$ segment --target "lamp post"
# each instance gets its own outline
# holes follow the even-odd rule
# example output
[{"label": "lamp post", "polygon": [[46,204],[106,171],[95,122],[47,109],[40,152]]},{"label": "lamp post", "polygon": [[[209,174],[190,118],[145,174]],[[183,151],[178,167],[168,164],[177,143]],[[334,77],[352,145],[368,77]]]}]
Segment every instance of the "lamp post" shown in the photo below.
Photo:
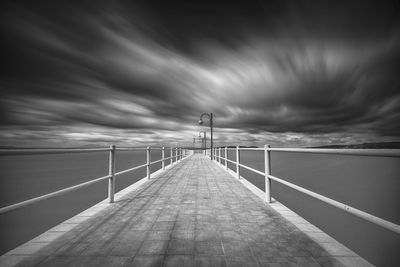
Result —
[{"label": "lamp post", "polygon": [[208,114],[209,113],[204,113],[202,114],[201,115],[198,123],[200,124],[198,125],[202,125],[203,123],[203,119],[202,121],[203,116],[207,116],[210,122],[211,136],[211,142],[210,140],[211,146],[210,144],[211,152],[211,159],[213,159],[213,115],[212,113]]},{"label": "lamp post", "polygon": [[206,155],[207,146],[206,143],[206,131],[200,131],[199,134],[200,139],[201,137],[201,133],[205,134],[204,135],[204,138],[202,139],[204,143],[203,144],[204,154]]}]

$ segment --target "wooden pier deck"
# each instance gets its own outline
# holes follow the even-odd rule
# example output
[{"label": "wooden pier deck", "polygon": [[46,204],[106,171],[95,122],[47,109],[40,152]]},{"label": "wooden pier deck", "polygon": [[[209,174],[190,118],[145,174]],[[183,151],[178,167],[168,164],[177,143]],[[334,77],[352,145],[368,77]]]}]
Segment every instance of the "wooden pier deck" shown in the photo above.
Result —
[{"label": "wooden pier deck", "polygon": [[53,238],[40,249],[28,255],[20,253],[24,258],[17,266],[239,266],[343,266],[341,262],[303,232],[255,195],[229,174],[205,156],[196,154],[188,158],[157,176],[137,189],[125,195],[99,212],[92,214],[87,220],[74,224],[61,235]]}]

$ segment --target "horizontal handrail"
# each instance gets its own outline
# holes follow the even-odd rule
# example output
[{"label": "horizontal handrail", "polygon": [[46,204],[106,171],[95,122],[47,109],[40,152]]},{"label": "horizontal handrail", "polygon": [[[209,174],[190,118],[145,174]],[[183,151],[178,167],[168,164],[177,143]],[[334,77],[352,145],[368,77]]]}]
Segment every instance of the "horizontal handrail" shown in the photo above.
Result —
[{"label": "horizontal handrail", "polygon": [[239,164],[239,166],[251,171],[252,171],[263,176],[265,175],[265,173],[255,169],[243,164]]},{"label": "horizontal handrail", "polygon": [[293,148],[267,148],[268,151],[279,152],[283,152],[306,153],[328,154],[343,155],[350,155],[367,156],[371,156],[394,157],[400,157],[400,149],[323,149]]},{"label": "horizontal handrail", "polygon": [[[214,159],[217,163],[221,163],[221,159],[236,165],[236,174],[238,179],[241,179],[239,166],[265,177],[266,191],[266,201],[270,202],[270,180],[273,180],[277,182],[329,204],[377,225],[378,225],[394,232],[400,234],[400,225],[388,221],[335,200],[329,198],[279,178],[271,175],[270,170],[271,170],[270,166],[271,162],[269,152],[284,152],[307,153],[320,153],[324,154],[347,155],[372,156],[387,157],[400,157],[400,149],[307,149],[285,148],[270,148],[268,145],[263,148],[239,148],[239,147],[231,149],[236,151],[236,162],[227,158],[227,155],[221,156],[214,152]],[[255,150],[264,151],[265,173],[250,167],[240,162],[240,150]],[[215,149],[219,154],[221,149],[215,147]]]},{"label": "horizontal handrail", "polygon": [[4,207],[0,208],[0,214],[22,207],[35,203],[39,201],[47,199],[52,197],[59,196],[66,193],[82,188],[107,179],[111,178],[111,175],[107,175],[99,178],[73,186],[66,188],[50,193],[37,197],[27,200],[14,204]]},{"label": "horizontal handrail", "polygon": [[[252,151],[250,150],[262,151],[265,149],[263,148],[251,148],[243,147],[239,147],[239,150],[247,150]],[[237,148],[226,148],[229,151],[236,151]],[[225,150],[225,148],[226,147],[222,147],[220,148]]]},{"label": "horizontal handrail", "polygon": [[141,165],[128,169],[115,173],[114,176],[117,176],[123,174],[139,169],[147,166],[147,162],[146,164]]},{"label": "horizontal handrail", "polygon": [[[118,172],[114,174],[115,176],[123,174],[139,169],[147,166],[148,165],[147,163],[145,164],[128,169]],[[155,161],[150,162],[150,165],[152,165],[169,159],[172,158],[178,157],[180,155],[176,155],[178,156],[170,157],[166,158]]]},{"label": "horizontal handrail", "polygon": [[[267,151],[276,152],[282,152],[305,153],[326,154],[343,155],[371,156],[394,157],[400,157],[400,149],[347,149],[325,148],[267,148]],[[237,151],[235,150],[244,151],[264,151],[264,148],[250,148],[241,147],[237,148],[226,148],[226,150],[231,151]],[[225,150],[225,147],[221,147],[221,148]],[[217,149],[219,148],[214,148]]]},{"label": "horizontal handrail", "polygon": [[[137,150],[142,148],[117,148],[114,146],[110,146],[110,148],[80,149],[10,149],[0,150],[0,155],[4,155],[49,154],[78,153],[93,152],[106,151],[110,152],[109,161],[109,175],[98,178],[76,185],[69,187],[50,193],[0,208],[0,214],[41,201],[46,199],[64,194],[98,182],[104,180],[109,179],[109,194],[110,204],[114,201],[115,182],[114,177],[136,170],[140,168],[147,167],[147,178],[150,179],[151,165],[161,162],[163,171],[165,167],[164,163],[170,158],[173,165],[172,159],[176,158],[176,162],[178,162],[187,156],[186,150],[179,148],[170,148],[171,154],[174,149],[176,151],[175,155],[170,157],[166,158],[164,154],[165,148],[160,148],[163,151],[161,160],[151,161],[150,152],[152,148],[149,147],[145,148],[147,155],[147,163],[145,164],[117,172],[115,172],[115,151]],[[2,154],[3,150],[5,154]]]},{"label": "horizontal handrail", "polygon": [[232,160],[228,159],[223,159],[231,163],[236,164],[236,162]]},{"label": "horizontal handrail", "polygon": [[159,160],[150,162],[151,165],[161,162],[166,159],[161,159]]},{"label": "horizontal handrail", "polygon": [[72,148],[68,149],[0,149],[0,155],[7,155],[5,156],[12,155],[29,155],[50,154],[59,154],[78,153],[84,153],[97,152],[108,151],[111,149],[107,148],[101,148],[81,149],[77,149]]},{"label": "horizontal handrail", "polygon": [[[265,174],[265,173],[255,169],[243,164],[239,163],[238,165],[241,167],[242,167],[248,170],[252,171],[256,173],[264,176]],[[221,156],[216,155],[215,157],[219,158],[223,160],[225,160],[232,163],[236,164],[236,162],[225,158]]]},{"label": "horizontal handrail", "polygon": [[328,204],[343,210],[356,216],[385,228],[394,232],[400,234],[400,225],[395,224],[390,222],[368,213],[362,211],[356,208],[347,205],[338,201],[329,198],[309,190],[271,175],[268,175],[268,178],[285,185],[298,191],[320,200]]},{"label": "horizontal handrail", "polygon": [[[80,153],[86,153],[97,152],[110,151],[110,148],[67,148],[57,149],[59,148],[39,149],[34,148],[30,149],[0,149],[0,156],[23,155],[29,155],[52,154],[59,154]],[[130,148],[118,147],[115,151],[146,151],[147,148],[138,147],[134,148]],[[152,150],[162,150],[162,148],[155,147],[151,147]],[[177,149],[174,147],[164,147],[168,150],[173,149]]]},{"label": "horizontal handrail", "polygon": [[[243,151],[247,150],[248,151],[264,151],[264,148],[245,148],[247,147],[240,148],[239,146],[239,150]],[[236,150],[235,148],[234,150]]]},{"label": "horizontal handrail", "polygon": [[[130,151],[141,150],[145,150],[148,148],[146,147],[119,147],[115,149],[118,151]],[[170,150],[171,149],[175,149],[178,147],[151,147],[152,150],[162,150],[163,148],[166,149]]]},{"label": "horizontal handrail", "polygon": [[148,148],[144,148],[140,147],[141,148],[116,148],[116,151],[146,151],[147,149]]}]

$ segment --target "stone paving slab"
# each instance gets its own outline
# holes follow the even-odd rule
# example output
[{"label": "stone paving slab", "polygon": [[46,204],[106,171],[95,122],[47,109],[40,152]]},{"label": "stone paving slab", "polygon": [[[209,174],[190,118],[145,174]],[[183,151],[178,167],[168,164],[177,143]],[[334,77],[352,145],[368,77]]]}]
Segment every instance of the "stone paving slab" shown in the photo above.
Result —
[{"label": "stone paving slab", "polygon": [[[140,188],[129,193],[105,209],[80,222],[71,222],[71,229],[59,235],[49,235],[41,238],[47,245],[38,250],[31,250],[27,247],[14,253],[23,260],[16,266],[204,266],[345,266],[324,248],[255,195],[230,175],[210,160],[202,155],[195,155],[169,169]],[[349,265],[353,264],[349,258]]]}]

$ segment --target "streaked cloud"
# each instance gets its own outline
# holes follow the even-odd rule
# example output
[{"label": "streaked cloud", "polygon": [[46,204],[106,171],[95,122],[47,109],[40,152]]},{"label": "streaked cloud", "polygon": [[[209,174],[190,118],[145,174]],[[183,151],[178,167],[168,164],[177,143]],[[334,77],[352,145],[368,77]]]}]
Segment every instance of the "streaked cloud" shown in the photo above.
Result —
[{"label": "streaked cloud", "polygon": [[[353,19],[373,14],[373,18],[365,23],[352,20],[346,2],[338,6],[330,3],[310,5],[305,2],[303,9],[296,9],[298,4],[278,4],[268,7],[255,3],[243,13],[231,6],[226,12],[217,5],[179,8],[175,10],[173,5],[163,12],[164,5],[141,4],[95,3],[84,5],[66,3],[45,8],[17,3],[9,3],[4,10],[6,41],[5,51],[10,57],[1,80],[2,125],[0,131],[1,145],[52,146],[62,143],[68,146],[103,144],[114,142],[124,145],[187,143],[202,129],[196,123],[201,112],[213,112],[215,116],[216,137],[219,144],[257,144],[270,143],[282,146],[307,146],[336,143],[398,140],[400,133],[400,79],[397,74],[400,60],[399,21],[391,17],[390,5],[376,9],[368,4]],[[321,10],[330,10],[343,20],[343,25],[320,16]],[[209,9],[226,16],[211,19]]]}]

